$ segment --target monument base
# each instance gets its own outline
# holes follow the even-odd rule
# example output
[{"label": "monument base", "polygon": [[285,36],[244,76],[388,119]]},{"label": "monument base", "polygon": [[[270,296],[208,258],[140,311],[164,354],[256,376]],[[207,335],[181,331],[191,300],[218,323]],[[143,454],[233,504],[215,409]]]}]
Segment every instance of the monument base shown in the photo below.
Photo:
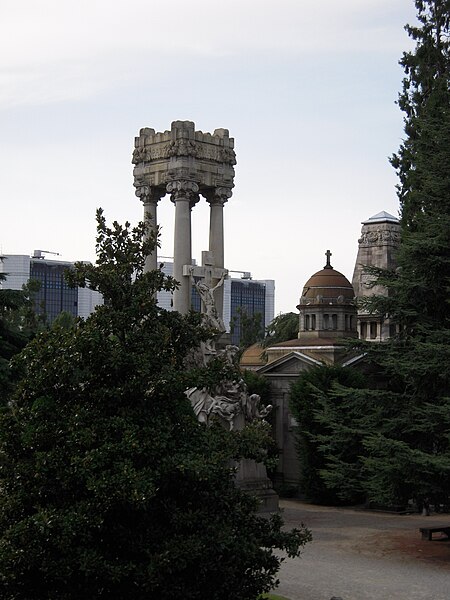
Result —
[{"label": "monument base", "polygon": [[279,498],[272,486],[271,480],[268,478],[266,468],[262,463],[258,463],[251,459],[242,459],[238,466],[235,478],[237,487],[243,491],[257,498],[260,503],[258,513],[273,513],[279,511]]}]

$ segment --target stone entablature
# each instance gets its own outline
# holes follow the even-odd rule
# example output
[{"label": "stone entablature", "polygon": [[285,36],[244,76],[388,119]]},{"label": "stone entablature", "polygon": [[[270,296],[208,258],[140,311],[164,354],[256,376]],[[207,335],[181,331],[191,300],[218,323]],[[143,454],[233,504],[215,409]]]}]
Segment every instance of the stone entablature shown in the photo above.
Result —
[{"label": "stone entablature", "polygon": [[236,162],[236,156],[234,150],[234,139],[229,137],[228,129],[216,129],[213,134],[196,131],[194,123],[190,121],[173,121],[170,131],[156,133],[154,129],[144,128],[140,130],[140,135],[135,138],[135,148],[133,154],[132,162],[135,166],[134,171],[134,184],[137,189],[142,185],[157,187],[164,186],[171,181],[185,178],[198,184],[200,194],[215,192],[219,188],[226,188],[218,193],[220,197],[231,197],[231,190],[234,186],[234,166]]}]

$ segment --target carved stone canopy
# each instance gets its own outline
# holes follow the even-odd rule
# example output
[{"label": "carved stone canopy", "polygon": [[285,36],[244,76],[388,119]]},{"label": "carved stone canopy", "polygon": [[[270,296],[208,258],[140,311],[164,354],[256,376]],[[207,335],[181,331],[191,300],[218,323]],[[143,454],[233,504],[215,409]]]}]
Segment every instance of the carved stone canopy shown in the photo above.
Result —
[{"label": "carved stone canopy", "polygon": [[234,139],[229,137],[228,129],[216,129],[213,134],[196,131],[194,123],[190,121],[173,121],[170,131],[158,132],[149,128],[143,128],[135,139],[135,147],[132,160],[134,167],[134,185],[137,190],[143,186],[157,189],[161,197],[169,190],[165,187],[172,182],[190,182],[198,187],[198,191],[212,203],[224,203],[231,197],[234,184],[234,167],[236,160],[234,149]]}]

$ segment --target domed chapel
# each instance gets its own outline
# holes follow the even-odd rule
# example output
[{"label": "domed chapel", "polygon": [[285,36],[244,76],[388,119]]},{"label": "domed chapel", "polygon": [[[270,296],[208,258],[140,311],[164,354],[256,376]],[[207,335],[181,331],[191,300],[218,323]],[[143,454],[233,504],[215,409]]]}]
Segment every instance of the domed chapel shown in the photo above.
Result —
[{"label": "domed chapel", "polygon": [[358,299],[375,293],[380,294],[386,291],[372,285],[372,277],[365,272],[365,266],[395,268],[395,254],[400,242],[400,225],[398,219],[383,211],[363,222],[361,237],[358,241],[358,249],[352,282],[332,266],[330,249],[326,251],[326,263],[323,268],[312,275],[304,284],[297,308],[299,312],[298,338],[275,344],[266,348],[264,355],[261,348],[250,347],[242,356],[241,367],[254,370],[269,379],[271,391],[271,403],[274,407],[274,433],[280,456],[276,477],[279,483],[296,485],[299,474],[299,467],[295,443],[295,432],[296,422],[289,410],[289,393],[291,385],[303,371],[322,365],[354,366],[364,369],[364,355],[348,349],[347,339],[358,338],[379,342],[385,340],[392,334],[392,327],[382,316],[370,315],[358,306]]}]

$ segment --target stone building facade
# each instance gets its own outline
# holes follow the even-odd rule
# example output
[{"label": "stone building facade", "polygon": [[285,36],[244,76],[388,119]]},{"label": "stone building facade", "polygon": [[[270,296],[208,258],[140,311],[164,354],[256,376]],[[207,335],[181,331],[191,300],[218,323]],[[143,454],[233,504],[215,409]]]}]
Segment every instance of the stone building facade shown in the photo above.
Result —
[{"label": "stone building facade", "polygon": [[387,291],[379,286],[371,286],[372,276],[365,272],[364,267],[370,266],[393,270],[396,265],[396,252],[400,243],[400,225],[398,219],[383,211],[363,222],[361,236],[358,242],[358,252],[353,277],[353,284],[341,273],[332,268],[330,260],[331,253],[327,251],[327,262],[323,269],[315,273],[304,285],[298,306],[299,314],[299,326],[298,337],[266,348],[263,356],[261,348],[253,347],[244,353],[241,361],[242,367],[254,370],[268,379],[271,385],[271,402],[274,406],[274,434],[280,453],[280,459],[275,479],[280,483],[296,485],[298,481],[299,466],[295,444],[295,429],[297,425],[289,409],[290,387],[303,372],[320,365],[331,365],[352,366],[365,370],[364,354],[349,350],[346,340],[356,338],[377,342],[385,341],[393,332],[391,324],[381,315],[371,315],[358,306],[360,299],[373,294],[383,294]]},{"label": "stone building facade", "polygon": [[[387,293],[386,289],[372,284],[373,276],[365,272],[364,267],[368,266],[391,270],[396,268],[396,255],[400,242],[400,224],[398,219],[383,210],[362,223],[361,237],[358,241],[358,252],[354,270],[352,282],[357,302],[374,294],[383,295]],[[366,312],[363,307],[359,305],[358,314],[358,323],[357,327],[359,338],[370,341],[385,341],[395,333],[395,327],[381,315],[371,315]]]}]

